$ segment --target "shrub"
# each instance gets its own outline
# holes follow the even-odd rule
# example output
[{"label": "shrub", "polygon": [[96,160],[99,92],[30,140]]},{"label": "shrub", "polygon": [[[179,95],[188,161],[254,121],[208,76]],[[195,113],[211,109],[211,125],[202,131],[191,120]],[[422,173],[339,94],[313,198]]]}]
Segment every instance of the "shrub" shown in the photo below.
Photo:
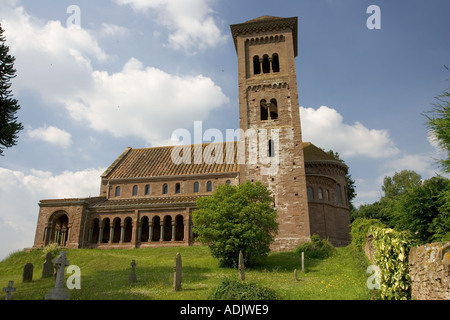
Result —
[{"label": "shrub", "polygon": [[385,227],[385,226],[380,220],[376,219],[357,218],[352,222],[351,227],[351,234],[352,242],[356,248],[357,248],[361,249],[364,245],[366,241],[367,237],[367,233],[370,227],[373,226],[381,227]]},{"label": "shrub", "polygon": [[321,259],[326,258],[330,256],[334,253],[336,249],[326,240],[321,240],[319,235],[315,234],[311,236],[311,241],[304,243],[296,248],[295,251],[298,254],[302,254],[300,253],[304,251],[305,257],[315,259]]},{"label": "shrub", "polygon": [[242,281],[231,277],[225,277],[221,282],[216,288],[214,288],[210,294],[209,298],[213,300],[279,300],[280,298],[278,294],[272,289],[263,286],[257,283],[253,282]]},{"label": "shrub", "polygon": [[59,255],[60,249],[57,243],[51,243],[44,247],[42,251],[43,257],[46,257],[47,253],[52,253],[53,258],[54,258]]}]

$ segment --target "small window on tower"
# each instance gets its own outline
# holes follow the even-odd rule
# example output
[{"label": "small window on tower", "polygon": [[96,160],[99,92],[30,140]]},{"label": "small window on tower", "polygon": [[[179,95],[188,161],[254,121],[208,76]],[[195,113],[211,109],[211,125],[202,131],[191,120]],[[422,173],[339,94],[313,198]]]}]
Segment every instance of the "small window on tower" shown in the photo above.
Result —
[{"label": "small window on tower", "polygon": [[138,186],[136,185],[134,186],[133,187],[132,194],[133,196],[137,196],[138,192]]},{"label": "small window on tower", "polygon": [[178,194],[181,192],[181,188],[180,183],[177,183],[175,186],[175,193]]},{"label": "small window on tower", "polygon": [[255,56],[253,59],[253,64],[254,74],[256,75],[261,73],[261,66],[259,56]]},{"label": "small window on tower", "polygon": [[168,192],[168,185],[166,184],[163,185],[163,191],[162,189],[163,193],[163,194],[167,194]]},{"label": "small window on tower", "polygon": [[263,61],[262,65],[263,73],[270,73],[270,63],[268,55],[264,55],[263,57]]},{"label": "small window on tower", "polygon": [[270,119],[273,120],[279,119],[278,118],[278,110],[277,103],[276,99],[271,99],[270,108]]},{"label": "small window on tower", "polygon": [[269,157],[275,157],[275,148],[274,141],[270,139],[269,142],[268,149],[268,153]]},{"label": "small window on tower", "polygon": [[268,120],[268,111],[266,99],[265,101],[264,99],[260,101],[260,119],[263,121]]},{"label": "small window on tower", "polygon": [[276,54],[273,54],[272,59],[272,68],[273,72],[279,72],[280,70],[279,62],[279,58],[278,54],[274,53]]}]

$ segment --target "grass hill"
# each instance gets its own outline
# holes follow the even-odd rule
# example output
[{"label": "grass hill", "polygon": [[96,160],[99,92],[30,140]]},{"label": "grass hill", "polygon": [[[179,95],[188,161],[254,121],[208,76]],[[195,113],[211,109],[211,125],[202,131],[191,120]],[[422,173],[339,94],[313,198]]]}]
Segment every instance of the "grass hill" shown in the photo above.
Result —
[{"label": "grass hill", "polygon": [[[142,300],[207,300],[212,289],[217,287],[226,276],[238,277],[237,269],[220,268],[216,259],[212,257],[207,247],[201,246],[192,247],[175,247],[101,250],[97,249],[65,249],[71,265],[77,265],[81,271],[81,289],[70,290],[71,300],[127,300],[131,299]],[[305,259],[305,273],[301,273],[301,257],[293,252],[270,253],[266,261],[259,266],[246,269],[246,281],[257,283],[275,290],[283,300],[324,300],[329,299],[364,300],[371,299],[373,293],[365,286],[369,275],[365,273],[368,263],[363,253],[349,246],[344,248],[338,248],[332,256],[325,259]],[[42,265],[45,261],[42,249],[28,252],[17,252],[0,262],[0,288],[7,287],[8,281],[13,280],[17,290],[13,295],[13,300],[42,300],[54,285],[52,278],[41,279]],[[172,287],[174,258],[178,251],[182,257],[183,270],[182,291],[174,292]],[[24,265],[30,261],[34,266],[33,282],[29,283],[22,283],[22,272]],[[128,281],[131,269],[130,264],[135,259],[137,282],[129,286]],[[294,269],[298,269],[298,282],[294,278]],[[66,278],[71,274],[66,274]]]}]

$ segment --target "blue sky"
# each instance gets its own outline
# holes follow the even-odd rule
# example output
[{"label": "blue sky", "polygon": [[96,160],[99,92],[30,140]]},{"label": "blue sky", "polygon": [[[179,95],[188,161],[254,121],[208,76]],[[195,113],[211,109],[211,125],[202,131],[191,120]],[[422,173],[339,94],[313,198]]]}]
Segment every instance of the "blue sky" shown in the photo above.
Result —
[{"label": "blue sky", "polygon": [[[104,0],[98,1],[0,0],[0,22],[5,30],[10,51],[16,58],[17,75],[12,88],[21,106],[18,116],[26,128],[21,132],[18,145],[6,150],[0,160],[0,260],[12,251],[32,246],[39,208],[38,201],[42,199],[98,196],[101,172],[127,147],[138,148],[170,144],[171,133],[180,127],[191,130],[195,121],[203,121],[203,129],[214,128],[222,130],[238,128],[238,100],[237,59],[229,26],[264,15],[287,17],[297,16],[299,20],[299,54],[296,61],[303,139],[323,148],[337,150],[348,165],[357,186],[355,204],[372,203],[380,197],[383,177],[405,169],[415,170],[425,179],[440,173],[433,160],[443,155],[429,139],[423,113],[431,109],[434,98],[448,86],[449,74],[444,65],[450,66],[450,1],[401,0],[393,1],[333,0],[276,1],[196,0]],[[370,5],[379,5],[382,29],[369,30],[365,23],[371,15],[365,12]],[[80,28],[70,28],[73,11],[67,12],[72,4],[80,9]]]}]

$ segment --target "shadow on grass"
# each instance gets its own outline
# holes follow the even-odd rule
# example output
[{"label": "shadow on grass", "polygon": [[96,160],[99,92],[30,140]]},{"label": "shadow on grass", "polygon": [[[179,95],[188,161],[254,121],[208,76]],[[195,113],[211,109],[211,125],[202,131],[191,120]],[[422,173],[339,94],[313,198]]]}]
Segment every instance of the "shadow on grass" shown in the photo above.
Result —
[{"label": "shadow on grass", "polygon": [[[263,261],[253,266],[249,269],[258,271],[279,272],[292,272],[296,269],[300,272],[302,267],[301,256],[291,251],[292,252],[274,252],[270,253],[268,257]],[[309,259],[305,258],[305,272],[309,273],[312,272],[316,272],[315,267],[320,264],[323,259]]]}]

